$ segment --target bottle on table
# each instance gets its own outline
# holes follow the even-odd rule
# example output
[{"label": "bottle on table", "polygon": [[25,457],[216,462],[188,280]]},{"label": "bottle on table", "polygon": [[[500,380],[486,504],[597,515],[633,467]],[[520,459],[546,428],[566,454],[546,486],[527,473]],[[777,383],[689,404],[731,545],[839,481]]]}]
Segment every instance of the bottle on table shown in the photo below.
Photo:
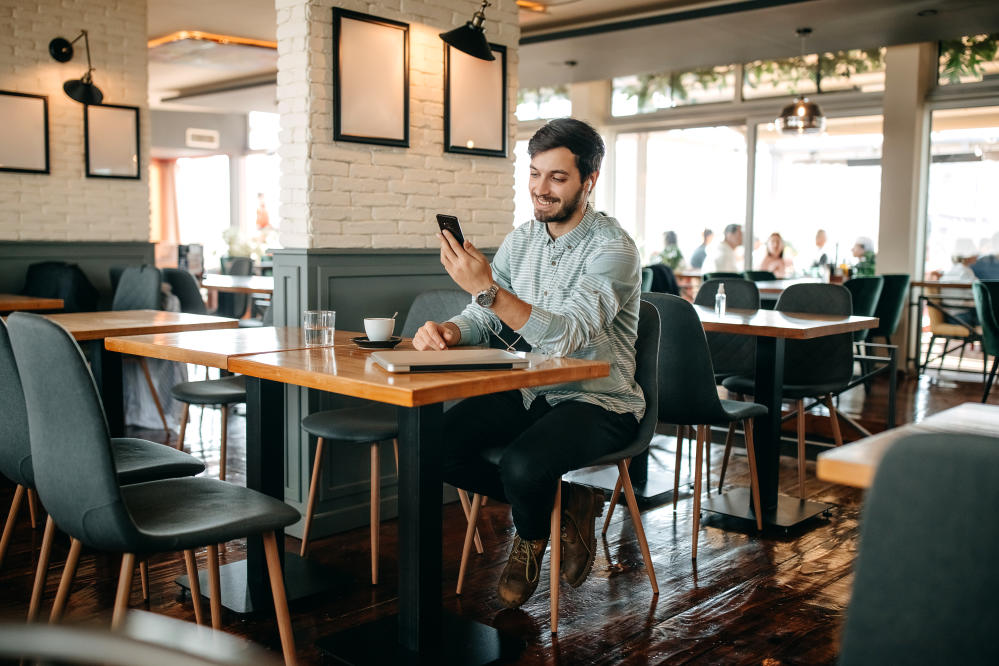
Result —
[{"label": "bottle on table", "polygon": [[724,316],[726,311],[726,302],[727,298],[725,291],[724,284],[719,284],[715,299],[715,313],[719,316]]}]

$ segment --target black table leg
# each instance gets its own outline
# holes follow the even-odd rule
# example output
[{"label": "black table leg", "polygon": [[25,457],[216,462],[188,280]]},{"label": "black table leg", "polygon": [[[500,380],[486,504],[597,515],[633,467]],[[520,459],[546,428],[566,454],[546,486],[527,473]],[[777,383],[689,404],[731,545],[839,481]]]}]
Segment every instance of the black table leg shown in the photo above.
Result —
[{"label": "black table leg", "polygon": [[123,398],[122,354],[112,352],[104,348],[104,340],[93,341],[100,347],[100,352],[92,355],[92,364],[96,362],[98,366],[92,370],[101,389],[102,399],[111,437],[125,437],[125,424]]}]

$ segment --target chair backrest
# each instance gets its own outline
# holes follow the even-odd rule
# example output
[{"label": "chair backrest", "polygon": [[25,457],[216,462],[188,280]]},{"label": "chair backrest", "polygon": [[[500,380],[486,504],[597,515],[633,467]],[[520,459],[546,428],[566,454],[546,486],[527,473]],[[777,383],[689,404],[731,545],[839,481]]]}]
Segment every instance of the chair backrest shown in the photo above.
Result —
[{"label": "chair backrest", "polygon": [[908,274],[885,274],[880,276],[883,280],[883,286],[874,315],[880,320],[878,326],[868,332],[870,336],[882,336],[890,339],[898,327],[907,299],[909,286],[911,279]]},{"label": "chair backrest", "polygon": [[748,280],[755,281],[772,281],[777,279],[776,275],[771,271],[757,270],[743,271],[743,277]]},{"label": "chair backrest", "polygon": [[112,310],[129,310],[150,309],[157,310],[161,309],[161,284],[162,278],[159,269],[152,266],[145,265],[140,267],[127,267],[121,273],[112,303]]},{"label": "chair backrest", "polygon": [[[840,656],[840,664],[976,664],[999,663],[999,645],[994,638],[999,622],[999,606],[995,602],[995,592],[999,587],[999,569],[995,565],[995,552],[999,539],[999,521],[983,519],[982,508],[999,506],[999,448],[995,437],[940,433],[914,436],[897,441],[884,455],[864,504],[852,594],[847,612]],[[927,488],[948,488],[946,501]]]},{"label": "chair backrest", "polygon": [[[853,374],[853,333],[845,333],[806,340],[786,340],[785,345],[785,364],[784,383],[788,385],[809,385],[848,382]],[[853,310],[851,292],[841,285],[817,283],[793,284],[782,292],[775,306],[776,311],[850,316]]]},{"label": "chair backrest", "polygon": [[653,273],[651,268],[647,267],[643,267],[642,272],[642,291],[645,292],[650,291],[651,289],[653,278]]},{"label": "chair backrest", "polygon": [[715,272],[704,273],[702,276],[702,281],[707,281],[720,278],[743,278],[743,275],[741,273],[733,272],[725,272],[717,271]]},{"label": "chair backrest", "polygon": [[658,312],[661,329],[658,357],[658,419],[662,422],[679,425],[695,425],[728,421],[718,397],[711,357],[703,327],[693,305],[678,296],[654,293],[643,294],[644,300],[652,304]]},{"label": "chair backrest", "polygon": [[[883,289],[884,280],[882,276],[855,277],[842,283],[851,292],[853,315],[873,317]],[[854,332],[854,340],[858,342],[866,340],[869,334],[869,328]]]},{"label": "chair backrest", "polygon": [[163,268],[162,273],[163,281],[170,285],[172,293],[179,298],[181,312],[199,314],[207,314],[207,309],[196,280],[192,274],[185,270],[173,268]]},{"label": "chair backrest", "polygon": [[8,318],[9,331],[23,389],[29,429],[35,485],[42,503],[59,528],[91,547],[109,550],[125,550],[135,528],[122,501],[115,471],[106,419],[94,379],[82,352],[74,339],[64,328],[43,316],[18,312]]},{"label": "chair backrest", "polygon": [[31,463],[31,455],[27,416],[22,387],[7,326],[0,318],[0,389],[0,472],[14,483],[33,489],[34,481]]},{"label": "chair backrest", "polygon": [[[707,332],[706,336],[716,376],[750,375],[754,373],[756,338],[752,336]],[[694,304],[713,307],[719,285],[725,284],[726,302],[726,309],[737,309],[758,310],[760,306],[760,295],[756,284],[746,279],[738,278],[717,278],[703,283],[695,296]]]},{"label": "chair backrest", "polygon": [[975,281],[972,286],[977,315],[982,329],[982,341],[984,353],[994,355],[999,355],[999,310],[999,280]]},{"label": "chair backrest", "polygon": [[91,312],[97,310],[99,293],[78,265],[57,261],[33,263],[28,266],[24,286],[21,291],[22,294],[37,297],[58,298],[64,301],[62,312]]},{"label": "chair backrest", "polygon": [[441,290],[432,290],[420,293],[414,300],[406,316],[401,335],[405,337],[412,337],[423,324],[428,321],[435,321],[440,322],[461,313],[471,301],[471,296],[465,291],[454,289],[443,289]]},{"label": "chair backrest", "polygon": [[[216,312],[219,316],[235,318],[241,318],[245,313],[250,302],[249,294],[226,292],[218,292],[218,306]],[[253,263],[250,257],[235,257],[222,262],[221,268],[222,274],[248,276],[253,274]]]},{"label": "chair backrest", "polygon": [[652,281],[648,291],[679,295],[679,286],[673,271],[668,265],[661,264],[653,264],[647,267],[652,273]]}]

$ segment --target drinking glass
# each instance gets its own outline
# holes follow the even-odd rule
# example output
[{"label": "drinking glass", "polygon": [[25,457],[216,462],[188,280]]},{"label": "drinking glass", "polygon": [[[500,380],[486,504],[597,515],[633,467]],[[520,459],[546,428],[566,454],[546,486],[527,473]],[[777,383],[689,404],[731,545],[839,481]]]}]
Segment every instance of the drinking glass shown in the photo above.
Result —
[{"label": "drinking glass", "polygon": [[335,328],[335,311],[329,310],[308,310],[303,313],[303,324],[305,345],[308,347],[333,345]]}]

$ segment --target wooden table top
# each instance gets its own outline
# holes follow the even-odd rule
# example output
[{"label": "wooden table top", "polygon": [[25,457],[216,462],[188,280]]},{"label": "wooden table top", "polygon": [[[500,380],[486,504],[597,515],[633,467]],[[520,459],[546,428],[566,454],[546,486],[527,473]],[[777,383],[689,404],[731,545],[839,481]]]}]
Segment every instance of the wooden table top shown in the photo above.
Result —
[{"label": "wooden table top", "polygon": [[914,281],[910,282],[910,289],[918,287],[925,288],[932,288],[937,287],[941,288],[962,289],[971,289],[973,283],[969,282],[957,282],[928,280],[930,281]]},{"label": "wooden table top", "polygon": [[[299,327],[260,327],[256,328],[230,328],[222,330],[207,330],[105,338],[106,349],[122,353],[227,369],[230,357],[306,348],[303,330]],[[350,339],[364,334],[356,332],[335,330],[334,344],[353,344]]]},{"label": "wooden table top", "polygon": [[230,358],[228,370],[255,377],[408,407],[414,407],[520,388],[548,385],[609,376],[609,364],[605,362],[562,358],[549,358],[535,354],[526,354],[532,363],[528,369],[421,373],[390,373],[375,363],[370,354],[351,344]]},{"label": "wooden table top", "polygon": [[5,312],[12,311],[49,310],[62,309],[64,306],[64,300],[56,298],[46,298],[14,294],[0,293],[0,310]]},{"label": "wooden table top", "polygon": [[878,319],[874,317],[828,315],[780,312],[771,310],[749,310],[729,309],[723,317],[718,317],[711,307],[694,305],[705,331],[713,332],[795,339],[808,339],[872,328],[878,326]]},{"label": "wooden table top", "polygon": [[78,341],[95,340],[114,336],[135,335],[230,328],[236,328],[239,321],[229,318],[194,314],[152,310],[124,310],[122,311],[108,311],[52,314],[46,316],[66,328]]},{"label": "wooden table top", "polygon": [[246,276],[238,275],[204,274],[201,284],[205,288],[219,291],[241,293],[262,293],[271,294],[274,290],[274,276]]},{"label": "wooden table top", "polygon": [[889,448],[901,439],[914,434],[944,432],[985,435],[999,438],[999,406],[979,403],[965,403],[933,415],[916,424],[909,424],[871,436],[819,454],[817,460],[817,475],[820,479],[836,483],[863,488],[870,487],[881,459]]}]

